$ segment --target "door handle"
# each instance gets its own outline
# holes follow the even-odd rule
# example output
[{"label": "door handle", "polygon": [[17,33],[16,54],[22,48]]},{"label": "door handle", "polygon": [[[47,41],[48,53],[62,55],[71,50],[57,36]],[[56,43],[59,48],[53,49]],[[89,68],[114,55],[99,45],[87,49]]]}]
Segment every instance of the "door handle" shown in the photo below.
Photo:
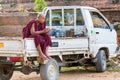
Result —
[{"label": "door handle", "polygon": [[96,34],[99,34],[99,32],[96,32]]}]

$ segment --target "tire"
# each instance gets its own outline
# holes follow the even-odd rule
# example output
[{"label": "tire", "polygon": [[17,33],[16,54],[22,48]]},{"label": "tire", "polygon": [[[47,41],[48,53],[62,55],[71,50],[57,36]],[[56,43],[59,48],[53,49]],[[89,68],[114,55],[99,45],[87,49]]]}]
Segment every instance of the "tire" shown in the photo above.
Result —
[{"label": "tire", "polygon": [[102,72],[106,71],[107,66],[106,55],[104,50],[100,50],[97,54],[96,59],[97,57],[96,66],[96,71],[98,72]]},{"label": "tire", "polygon": [[49,61],[45,64],[42,64],[40,67],[40,75],[42,80],[58,80],[59,72],[59,66],[56,60],[52,59],[48,60]]},{"label": "tire", "polygon": [[12,64],[5,64],[1,66],[0,67],[0,80],[10,80],[13,74],[14,69],[14,65]]}]

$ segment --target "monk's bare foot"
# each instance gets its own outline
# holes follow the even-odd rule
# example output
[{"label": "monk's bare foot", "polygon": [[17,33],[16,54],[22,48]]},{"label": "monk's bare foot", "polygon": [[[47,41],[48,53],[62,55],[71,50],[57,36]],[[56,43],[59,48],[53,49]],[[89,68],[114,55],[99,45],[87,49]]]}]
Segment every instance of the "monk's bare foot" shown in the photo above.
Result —
[{"label": "monk's bare foot", "polygon": [[44,56],[39,56],[37,59],[38,62],[42,64],[46,64],[48,62],[48,58]]},{"label": "monk's bare foot", "polygon": [[47,55],[45,56],[49,59],[51,59],[51,57]]},{"label": "monk's bare foot", "polygon": [[44,55],[40,56],[40,58],[42,58],[44,60],[49,60],[47,59],[49,58]]}]

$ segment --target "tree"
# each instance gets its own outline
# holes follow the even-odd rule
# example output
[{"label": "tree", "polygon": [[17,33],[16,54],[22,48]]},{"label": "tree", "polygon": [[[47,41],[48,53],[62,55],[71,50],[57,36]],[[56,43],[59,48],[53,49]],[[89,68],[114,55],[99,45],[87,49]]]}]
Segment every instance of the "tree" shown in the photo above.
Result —
[{"label": "tree", "polygon": [[35,0],[35,4],[36,4],[34,8],[35,10],[35,11],[39,12],[43,10],[47,5],[47,4],[45,0]]}]

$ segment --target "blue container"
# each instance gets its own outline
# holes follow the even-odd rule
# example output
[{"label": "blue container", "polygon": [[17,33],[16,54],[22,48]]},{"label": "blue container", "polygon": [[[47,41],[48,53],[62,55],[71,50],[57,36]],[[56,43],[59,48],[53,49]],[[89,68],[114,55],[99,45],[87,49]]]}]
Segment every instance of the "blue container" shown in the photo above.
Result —
[{"label": "blue container", "polygon": [[57,28],[56,33],[56,38],[59,38],[60,36],[60,28]]}]

